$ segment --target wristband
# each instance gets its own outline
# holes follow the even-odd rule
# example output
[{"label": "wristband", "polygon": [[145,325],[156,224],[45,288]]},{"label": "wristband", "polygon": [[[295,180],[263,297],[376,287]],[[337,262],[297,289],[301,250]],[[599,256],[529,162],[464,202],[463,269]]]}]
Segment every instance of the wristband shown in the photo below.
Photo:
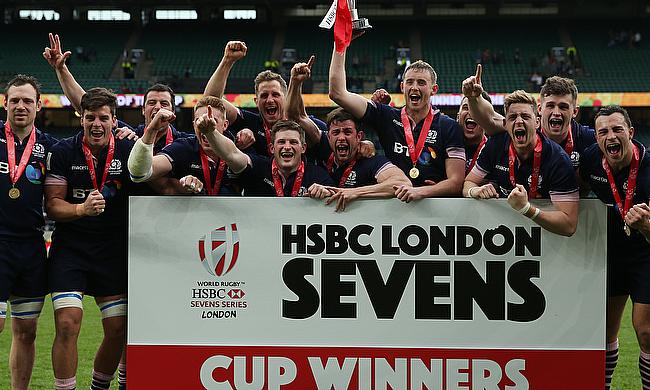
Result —
[{"label": "wristband", "polygon": [[471,187],[467,192],[467,197],[470,198],[474,198],[472,194],[472,190],[479,187]]},{"label": "wristband", "polygon": [[525,214],[530,210],[531,206],[530,202],[527,202],[526,205],[521,208],[522,209],[517,210],[520,214],[524,215]]},{"label": "wristband", "polygon": [[84,205],[82,204],[76,204],[75,207],[75,215],[79,217],[83,217],[84,215]]},{"label": "wristband", "polygon": [[541,213],[541,209],[540,208],[536,208],[534,213],[533,214],[530,218],[531,220],[535,220],[539,215]]}]

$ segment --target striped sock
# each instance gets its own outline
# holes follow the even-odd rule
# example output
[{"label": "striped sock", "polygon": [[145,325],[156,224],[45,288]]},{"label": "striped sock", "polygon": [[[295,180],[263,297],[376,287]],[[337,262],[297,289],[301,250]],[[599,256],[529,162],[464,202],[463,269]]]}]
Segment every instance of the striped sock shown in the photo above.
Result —
[{"label": "striped sock", "polygon": [[639,367],[642,385],[643,390],[650,390],[650,353],[645,352],[640,350],[639,363]]},{"label": "striped sock", "polygon": [[606,390],[610,389],[613,374],[617,364],[619,353],[619,348],[618,339],[614,342],[606,344],[606,360],[605,375],[606,373],[605,382],[605,388]]},{"label": "striped sock", "polygon": [[76,376],[74,376],[70,378],[61,379],[55,378],[55,389],[58,390],[72,390],[76,389]]},{"label": "striped sock", "polygon": [[90,386],[90,390],[108,390],[110,387],[110,383],[114,376],[106,374],[93,370],[92,381]]},{"label": "striped sock", "polygon": [[118,367],[118,376],[119,390],[125,390],[126,388],[126,364],[122,363],[120,363]]}]

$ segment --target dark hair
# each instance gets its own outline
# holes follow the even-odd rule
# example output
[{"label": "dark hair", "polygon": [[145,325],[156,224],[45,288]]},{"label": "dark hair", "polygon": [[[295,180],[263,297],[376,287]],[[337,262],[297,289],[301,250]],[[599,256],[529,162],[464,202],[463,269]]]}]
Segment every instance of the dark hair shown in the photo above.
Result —
[{"label": "dark hair", "polygon": [[269,70],[266,70],[259,73],[254,80],[254,84],[255,94],[257,94],[259,89],[259,85],[263,82],[272,81],[278,81],[284,93],[288,92],[287,91],[287,84],[280,74],[275,73]]},{"label": "dark hair", "polygon": [[627,111],[623,107],[616,105],[609,105],[603,107],[599,109],[595,116],[594,121],[601,116],[609,116],[615,113],[619,113],[623,115],[625,122],[628,127],[632,127],[631,120]]},{"label": "dark hair", "polygon": [[578,92],[577,87],[574,80],[557,76],[552,76],[546,80],[540,91],[540,95],[542,99],[545,97],[553,95],[558,96],[571,95],[574,104],[577,100]]},{"label": "dark hair", "polygon": [[345,121],[350,120],[354,123],[357,131],[361,131],[361,125],[360,121],[347,111],[340,107],[333,110],[327,114],[326,121],[328,129],[333,122],[341,122]]},{"label": "dark hair", "polygon": [[158,92],[167,92],[170,94],[171,98],[171,104],[172,112],[175,108],[175,95],[172,89],[167,85],[158,83],[153,85],[147,89],[144,95],[144,104],[146,104],[148,94],[153,91]]},{"label": "dark hair", "polygon": [[4,92],[5,100],[7,97],[9,88],[13,86],[17,87],[29,84],[35,89],[36,93],[36,100],[38,101],[40,98],[41,89],[41,85],[35,77],[27,75],[22,74],[18,74],[7,82]]},{"label": "dark hair", "polygon": [[98,109],[104,106],[108,106],[113,116],[116,114],[117,100],[116,95],[110,90],[100,87],[96,87],[88,90],[81,98],[81,105],[82,115],[86,110],[91,111]]},{"label": "dark hair", "polygon": [[273,143],[278,132],[289,130],[293,130],[298,132],[300,136],[301,143],[305,145],[305,133],[301,126],[297,122],[289,120],[279,120],[272,126],[271,133],[271,139]]}]

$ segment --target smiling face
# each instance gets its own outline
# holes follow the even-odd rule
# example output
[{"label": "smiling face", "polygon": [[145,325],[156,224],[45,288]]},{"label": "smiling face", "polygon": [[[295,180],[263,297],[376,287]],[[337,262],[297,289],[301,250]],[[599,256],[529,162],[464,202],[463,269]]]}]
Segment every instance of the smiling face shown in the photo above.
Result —
[{"label": "smiling face", "polygon": [[265,122],[271,127],[276,122],[282,118],[285,98],[285,93],[279,81],[274,80],[269,81],[264,81],[259,84],[256,96],[254,99],[258,109]]},{"label": "smiling face", "polygon": [[597,142],[601,151],[611,166],[620,168],[630,161],[633,153],[633,145],[632,140],[634,132],[634,128],[628,125],[622,113],[615,112],[610,115],[602,115],[597,117],[595,121],[596,133]]},{"label": "smiling face", "polygon": [[111,131],[117,124],[117,119],[112,113],[110,106],[103,106],[92,110],[84,110],[81,120],[81,124],[84,131],[84,139],[91,149],[98,150],[108,145]]},{"label": "smiling face", "polygon": [[431,73],[423,69],[414,68],[407,70],[404,75],[404,79],[400,85],[405,98],[406,106],[407,110],[415,111],[419,111],[429,107],[430,97],[437,92],[438,87],[432,79]]},{"label": "smiling face", "polygon": [[516,149],[534,148],[535,133],[539,123],[533,105],[526,103],[512,103],[507,110],[505,120],[505,126],[512,140],[512,142]]},{"label": "smiling face", "polygon": [[462,99],[458,114],[457,115],[457,121],[463,129],[463,133],[466,144],[475,144],[480,143],[483,137],[484,133],[483,128],[478,125],[472,118],[470,114],[468,101],[466,97]]},{"label": "smiling face", "polygon": [[297,169],[301,161],[302,155],[306,150],[306,145],[301,140],[301,136],[299,132],[295,130],[279,130],[275,135],[272,146],[272,152],[277,165],[280,170],[291,172]]},{"label": "smiling face", "polygon": [[541,102],[539,106],[539,113],[541,117],[542,128],[548,136],[554,139],[563,141],[566,137],[570,128],[571,120],[576,117],[578,111],[571,93],[564,95],[550,95],[541,97]]},{"label": "smiling face", "polygon": [[36,114],[41,108],[41,103],[37,96],[37,90],[30,84],[25,84],[18,86],[11,86],[7,91],[7,95],[5,96],[4,107],[7,112],[7,119],[14,131],[23,130],[32,127],[36,118]]},{"label": "smiling face", "polygon": [[338,164],[345,163],[355,158],[358,152],[359,142],[361,141],[363,133],[358,131],[353,120],[345,120],[343,121],[334,121],[330,124],[328,132],[328,139],[330,147]]}]

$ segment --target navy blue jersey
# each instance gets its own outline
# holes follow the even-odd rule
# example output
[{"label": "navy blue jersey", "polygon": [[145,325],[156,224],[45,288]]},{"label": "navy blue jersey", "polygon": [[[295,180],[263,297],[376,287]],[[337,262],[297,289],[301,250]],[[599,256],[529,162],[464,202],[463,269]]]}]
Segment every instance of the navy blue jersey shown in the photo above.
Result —
[{"label": "navy blue jersey", "polygon": [[[447,179],[445,164],[446,158],[457,158],[465,160],[465,155],[462,129],[456,121],[434,109],[435,115],[430,129],[426,138],[424,147],[417,161],[417,166],[420,175],[415,179],[411,179],[414,185],[419,186],[424,185],[424,180],[431,180],[437,182]],[[362,121],[375,129],[386,156],[391,162],[407,174],[413,165],[409,156],[408,147],[401,118],[401,109],[369,101]],[[424,120],[412,127],[414,143],[417,143]]]},{"label": "navy blue jersey", "polygon": [[[342,188],[353,188],[377,184],[376,176],[383,170],[393,165],[386,157],[377,155],[369,158],[359,157]],[[309,150],[310,155],[320,167],[327,169],[327,164],[332,153],[326,132],[321,131],[321,135],[320,142]],[[333,171],[330,175],[336,186],[339,186],[341,178],[348,165],[338,166],[334,162],[333,167]]]},{"label": "navy blue jersey", "polygon": [[481,144],[480,142],[477,144],[465,144],[465,154],[466,160],[465,169],[467,173],[474,159],[474,155]]},{"label": "navy blue jersey", "polygon": [[[598,145],[594,144],[586,150],[583,156],[580,172],[581,177],[590,184],[592,190],[601,201],[609,205],[608,209],[608,244],[615,245],[616,253],[622,253],[632,255],[642,253],[639,251],[650,254],[650,246],[646,241],[636,230],[632,229],[632,235],[628,238],[623,231],[624,223],[614,199],[608,177],[602,166],[602,159],[603,155]],[[634,140],[634,144],[638,147],[640,159],[636,187],[632,204],[647,203],[650,199],[650,157],[642,143]],[[612,172],[621,200],[624,205],[629,171],[629,166],[618,172]]]},{"label": "navy blue jersey", "polygon": [[[582,160],[582,156],[587,148],[596,143],[595,132],[593,129],[588,126],[582,125],[573,119],[571,120],[571,131],[574,145],[573,150],[570,156],[571,161],[574,168],[577,169],[580,167]],[[568,139],[568,137],[559,145],[564,149]]]},{"label": "navy blue jersey", "polygon": [[[193,135],[186,138],[181,138],[166,146],[160,153],[165,156],[170,160],[172,167],[171,177],[178,179],[188,175],[192,175],[198,178],[202,182],[204,187],[203,194],[207,194],[206,189],[207,185],[202,166],[199,149],[200,145],[197,137]],[[224,196],[237,196],[242,193],[239,189],[238,178],[231,170],[227,168],[223,177],[220,188],[219,195]],[[214,186],[218,170],[219,163],[209,160],[210,176],[210,181]]]},{"label": "navy blue jersey", "polygon": [[[127,199],[134,186],[130,179],[127,167],[127,163],[134,141],[126,139],[120,140],[115,137],[115,147],[113,159],[110,164],[105,184],[101,192],[106,202],[105,211],[97,216],[85,217],[66,222],[57,222],[57,227],[53,239],[59,237],[79,238],[90,234],[99,235],[113,234],[120,232],[126,235],[127,223]],[[94,187],[82,148],[83,130],[76,135],[62,140],[52,147],[48,160],[47,185],[67,184],[66,201],[72,204],[82,204]],[[97,159],[95,167],[98,182],[102,180],[108,150],[106,146]],[[79,242],[85,241],[80,238]]]},{"label": "navy blue jersey", "polygon": [[[536,135],[542,139],[542,151],[539,177],[538,182],[538,198],[549,198],[553,201],[578,201],[578,187],[576,175],[568,156],[559,145],[545,137],[539,130]],[[472,173],[493,183],[502,196],[507,197],[514,187],[510,181],[509,170],[509,151],[511,139],[508,133],[501,133],[489,138],[479,156],[476,164],[473,169]],[[524,162],[515,161],[515,180],[517,184],[521,184],[530,192],[531,175],[533,166],[533,154]]]},{"label": "navy blue jersey", "polygon": [[[253,148],[256,154],[263,156],[269,156],[269,148],[266,137],[262,116],[258,113],[256,113],[242,109],[240,109],[239,114],[236,120],[228,126],[227,130],[234,138],[239,131],[245,128],[249,129],[254,133],[255,141]],[[327,131],[327,127],[326,123],[315,117],[310,115],[309,117],[321,131]]]},{"label": "navy blue jersey", "polygon": [[[5,123],[0,120],[0,239],[15,238],[31,238],[42,234],[42,228],[44,224],[43,211],[43,188],[46,171],[46,156],[52,146],[57,140],[37,129],[35,143],[31,151],[31,156],[23,173],[16,183],[16,187],[20,192],[20,197],[16,199],[9,199],[8,192],[12,186],[10,181],[7,148],[7,142],[4,130]],[[18,166],[29,138],[20,142],[14,137],[16,168]]]},{"label": "navy blue jersey", "polygon": [[[244,188],[244,196],[267,196],[272,197],[276,195],[272,173],[272,160],[268,157],[258,155],[254,153],[249,153],[252,165],[248,165],[240,174],[241,183]],[[334,186],[335,184],[325,169],[310,163],[305,163],[305,170],[302,183],[297,196],[303,196],[311,185],[315,183],[325,185]],[[294,183],[296,174],[294,171],[287,179],[284,188],[284,196],[290,198]]]},{"label": "navy blue jersey", "polygon": [[[166,145],[166,136],[164,135],[154,143],[153,149],[154,155],[160,152]],[[194,133],[189,133],[178,131],[174,126],[170,125],[172,132],[172,136],[173,140],[181,138],[186,138],[194,135]],[[145,124],[141,124],[134,130],[140,139],[144,134]]]}]

